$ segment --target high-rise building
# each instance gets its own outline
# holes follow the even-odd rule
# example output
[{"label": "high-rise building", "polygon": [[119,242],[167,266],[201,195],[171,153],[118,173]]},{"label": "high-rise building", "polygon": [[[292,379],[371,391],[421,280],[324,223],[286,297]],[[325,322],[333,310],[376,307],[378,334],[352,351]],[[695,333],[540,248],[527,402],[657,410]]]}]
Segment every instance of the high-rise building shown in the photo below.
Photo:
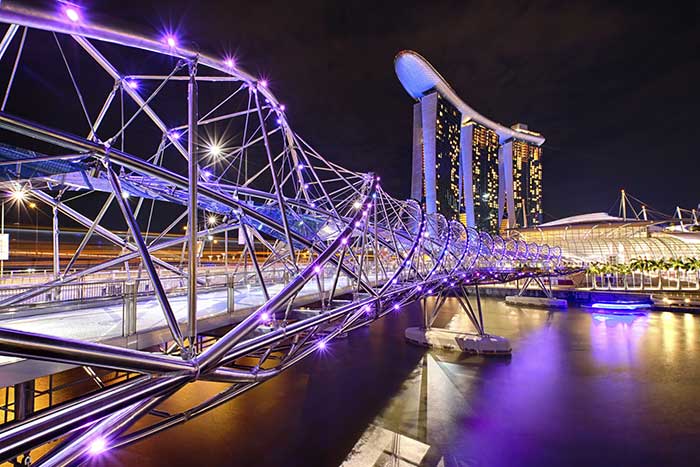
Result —
[{"label": "high-rise building", "polygon": [[449,85],[423,57],[413,51],[403,51],[396,56],[395,65],[397,76],[408,93],[416,100],[413,117],[413,151],[411,196],[424,204],[427,213],[440,213],[449,219],[457,219],[469,226],[493,232],[500,229],[540,224],[542,215],[542,146],[544,139],[540,134],[529,130],[526,125],[520,123],[508,128],[481,115],[463,102]]},{"label": "high-rise building", "polygon": [[498,173],[498,136],[496,132],[470,120],[464,124],[472,127],[472,148],[471,161],[473,208],[474,216],[473,225],[481,230],[496,231],[498,226],[498,194],[499,190]]},{"label": "high-rise building", "polygon": [[452,104],[439,94],[432,93],[414,105],[414,146],[412,188],[412,197],[423,202],[430,213],[439,212],[449,219],[457,219],[460,213],[460,181],[459,166],[461,114]]}]

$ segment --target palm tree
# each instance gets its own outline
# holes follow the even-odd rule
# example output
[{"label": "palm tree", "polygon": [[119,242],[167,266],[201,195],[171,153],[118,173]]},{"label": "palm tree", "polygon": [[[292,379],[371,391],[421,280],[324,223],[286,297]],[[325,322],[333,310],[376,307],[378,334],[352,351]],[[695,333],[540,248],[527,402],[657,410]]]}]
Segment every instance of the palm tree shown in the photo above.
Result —
[{"label": "palm tree", "polygon": [[[666,265],[667,265],[669,270],[673,270],[675,273],[677,284],[677,289],[680,290],[681,288],[680,276],[680,272],[684,267],[684,261],[680,258],[672,258],[666,261]],[[670,284],[670,279],[669,282]]]},{"label": "palm tree", "polygon": [[[630,275],[632,271],[631,266],[625,263],[621,263],[617,265],[616,264],[617,273],[622,274],[623,278],[623,286],[624,290],[628,290],[628,284],[627,277],[629,273]],[[618,286],[619,288],[619,283]]]},{"label": "palm tree", "polygon": [[595,262],[593,262],[588,265],[587,273],[592,275],[592,289],[596,289],[597,287],[596,276],[602,272],[601,263]]},{"label": "palm tree", "polygon": [[652,260],[650,267],[652,271],[658,271],[658,281],[659,279],[658,286],[659,290],[663,290],[663,279],[662,272],[669,270],[671,266],[670,262],[662,258],[658,260]]},{"label": "palm tree", "polygon": [[691,257],[686,259],[689,266],[689,271],[695,271],[695,277],[696,289],[700,289],[700,258]]},{"label": "palm tree", "polygon": [[[645,286],[645,280],[644,272],[648,270],[648,260],[641,258],[636,258],[631,260],[630,265],[630,269],[633,271],[637,271],[641,272],[641,290],[644,290]],[[634,280],[634,274],[633,276],[633,282]]]}]

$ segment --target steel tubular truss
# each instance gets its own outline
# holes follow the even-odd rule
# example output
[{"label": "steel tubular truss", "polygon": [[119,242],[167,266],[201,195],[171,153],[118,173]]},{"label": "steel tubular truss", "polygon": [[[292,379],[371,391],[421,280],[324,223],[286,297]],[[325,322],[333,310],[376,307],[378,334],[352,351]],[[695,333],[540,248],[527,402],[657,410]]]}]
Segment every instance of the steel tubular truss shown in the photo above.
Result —
[{"label": "steel tubular truss", "polygon": [[[0,21],[8,25],[0,44],[0,62],[12,71],[0,116],[0,191],[21,195],[55,210],[54,275],[0,299],[0,355],[139,373],[138,377],[0,427],[0,461],[14,459],[50,441],[62,440],[36,461],[36,465],[76,465],[88,460],[98,439],[106,449],[127,445],[209,411],[325,348],[336,336],[371,323],[431,294],[441,297],[470,285],[557,274],[562,266],[561,250],[478,232],[444,216],[426,214],[417,202],[396,200],[383,190],[376,174],[352,172],[324,158],[291,129],[284,108],[264,81],[244,71],[231,59],[208,56],[170,38],[149,39],[91,23],[84,15],[75,20],[59,12],[32,12],[12,2],[1,2]],[[18,308],[105,274],[149,285],[135,300],[153,300],[162,315],[156,324],[166,332],[161,353],[26,330],[1,317],[5,311]],[[198,289],[209,282],[204,250],[213,247],[215,235],[239,234],[239,258],[226,258],[226,283],[235,308],[248,299],[247,312],[230,320],[234,326],[208,346],[198,346],[203,309],[198,304]],[[227,383],[227,389],[183,412],[149,419],[160,403],[191,382],[200,381]],[[80,226],[81,241],[67,261],[59,257],[57,223]],[[107,242],[115,253],[107,259],[80,262],[96,238]],[[52,84],[39,91],[24,70],[43,68]],[[177,294],[188,294],[184,308],[175,305]],[[130,427],[141,419],[152,421],[136,431]],[[142,332],[135,322],[123,328]],[[307,306],[298,311],[301,298]]]}]

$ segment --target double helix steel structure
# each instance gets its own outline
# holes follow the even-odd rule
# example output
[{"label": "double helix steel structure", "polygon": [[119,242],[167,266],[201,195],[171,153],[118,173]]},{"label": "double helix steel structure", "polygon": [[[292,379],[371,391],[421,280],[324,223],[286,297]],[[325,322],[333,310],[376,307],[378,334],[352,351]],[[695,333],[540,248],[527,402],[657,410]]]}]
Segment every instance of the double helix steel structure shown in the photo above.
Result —
[{"label": "double helix steel structure", "polygon": [[[7,25],[0,46],[0,71],[6,84],[0,111],[0,190],[17,205],[30,201],[48,208],[53,215],[54,250],[51,275],[42,281],[0,297],[0,315],[50,301],[48,315],[69,311],[77,316],[107,305],[82,297],[80,310],[65,296],[70,288],[106,274],[123,278],[126,285],[145,281],[146,287],[134,291],[133,307],[99,336],[83,336],[78,329],[50,330],[14,326],[12,318],[0,320],[0,356],[124,371],[137,376],[0,427],[0,461],[14,459],[58,439],[33,465],[69,465],[82,463],[99,452],[132,443],[207,412],[326,348],[334,338],[371,323],[423,297],[460,293],[473,284],[504,282],[525,276],[559,275],[563,267],[561,250],[477,231],[435,213],[426,213],[416,201],[395,199],[382,189],[379,175],[351,171],[326,159],[291,128],[283,104],[274,96],[267,81],[244,71],[232,57],[207,55],[170,32],[151,39],[105,26],[77,7],[59,2],[57,9],[30,10],[12,2],[1,2],[0,21]],[[156,407],[195,380],[226,383],[226,389],[183,412],[162,414]],[[210,282],[206,251],[220,235],[236,235],[239,258],[227,260],[221,296]],[[201,323],[212,316],[228,319],[225,331],[212,339]],[[67,258],[58,243],[64,227],[81,237]],[[225,304],[221,309],[203,304],[201,297],[209,293]],[[141,325],[144,302],[159,315]],[[115,327],[122,340],[120,347],[108,339]],[[102,254],[85,259],[98,240]],[[140,335],[149,332],[158,342],[137,340]]]}]

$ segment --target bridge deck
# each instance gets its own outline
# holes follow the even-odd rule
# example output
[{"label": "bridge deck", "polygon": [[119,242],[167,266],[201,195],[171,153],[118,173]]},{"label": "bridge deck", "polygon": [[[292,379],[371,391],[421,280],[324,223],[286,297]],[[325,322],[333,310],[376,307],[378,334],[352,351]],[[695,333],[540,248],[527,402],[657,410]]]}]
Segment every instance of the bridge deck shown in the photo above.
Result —
[{"label": "bridge deck", "polygon": [[[139,298],[137,310],[137,333],[128,337],[122,336],[123,316],[123,303],[117,303],[60,311],[60,305],[52,306],[52,311],[21,317],[12,317],[8,314],[0,314],[0,326],[15,329],[67,338],[84,340],[141,349],[156,345],[166,340],[171,340],[161,308],[155,297]],[[239,322],[265,302],[261,287],[239,288],[234,289],[234,313],[227,312],[227,288],[199,293],[197,303],[199,331],[206,331]],[[49,362],[30,361],[11,357],[0,357],[0,386],[5,386],[72,368],[68,365]],[[319,290],[315,281],[309,281],[296,298],[294,304],[299,307],[319,300]],[[184,325],[187,319],[187,295],[170,296],[170,303],[179,322]],[[352,291],[349,278],[340,276],[336,295]],[[283,284],[268,285],[270,297],[282,290]],[[326,292],[331,289],[333,277],[323,278],[323,287]]]}]

